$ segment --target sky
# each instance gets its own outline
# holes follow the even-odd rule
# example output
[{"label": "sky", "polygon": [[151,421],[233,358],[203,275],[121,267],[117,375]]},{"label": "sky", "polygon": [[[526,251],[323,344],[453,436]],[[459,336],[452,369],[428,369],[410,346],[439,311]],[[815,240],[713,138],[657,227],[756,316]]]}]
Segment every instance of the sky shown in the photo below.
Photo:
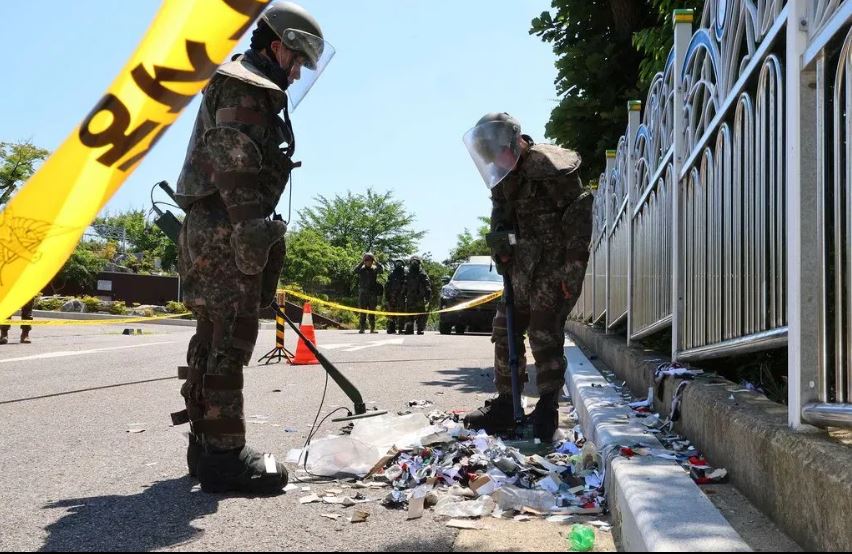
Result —
[{"label": "sky", "polygon": [[[313,205],[315,196],[390,190],[416,218],[414,228],[426,231],[419,248],[440,260],[446,257],[460,232],[478,227],[477,217],[490,214],[489,195],[462,142],[462,136],[485,112],[507,111],[521,121],[525,132],[542,142],[546,122],[556,102],[554,55],[549,45],[528,34],[531,19],[550,7],[550,0],[466,0],[462,2],[415,0],[300,0],[318,20],[336,55],[292,116],[298,146],[294,158],[304,164],[293,172],[293,220],[299,209]],[[0,124],[0,141],[29,140],[50,150],[56,149],[94,105],[132,54],[161,4],[152,0],[91,0],[26,2],[0,1],[0,50],[4,51]],[[105,212],[150,208],[150,186],[164,179],[174,184],[180,171],[199,101],[197,97],[106,206]],[[288,198],[285,192],[278,209],[287,217]],[[248,35],[235,50],[247,49]]]}]

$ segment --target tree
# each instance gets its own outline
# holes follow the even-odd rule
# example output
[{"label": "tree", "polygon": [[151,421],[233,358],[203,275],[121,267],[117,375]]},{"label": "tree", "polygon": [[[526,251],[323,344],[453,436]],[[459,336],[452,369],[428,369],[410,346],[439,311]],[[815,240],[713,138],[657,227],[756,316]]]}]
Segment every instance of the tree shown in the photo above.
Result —
[{"label": "tree", "polygon": [[381,194],[368,189],[366,194],[354,194],[349,192],[344,196],[337,195],[332,200],[320,195],[316,197],[317,206],[306,208],[298,212],[300,228],[316,230],[330,245],[346,249],[353,248],[362,252],[371,251],[384,260],[408,256],[415,251],[417,243],[426,233],[411,228],[416,216],[407,212],[402,201],[394,200],[392,191]]},{"label": "tree", "polygon": [[153,271],[155,258],[161,259],[161,266],[164,271],[169,271],[175,269],[177,258],[177,247],[158,227],[148,224],[145,219],[145,213],[141,210],[132,210],[115,215],[108,214],[98,218],[91,225],[102,238],[113,241],[127,241],[131,254],[140,254],[139,258],[131,255],[121,262],[135,271]]},{"label": "tree", "polygon": [[490,217],[479,217],[481,224],[475,237],[467,228],[460,234],[458,235],[456,247],[451,250],[448,259],[444,261],[444,265],[454,267],[472,256],[490,255],[491,251],[486,242],[486,236],[490,231]]},{"label": "tree", "polygon": [[662,68],[671,45],[671,9],[687,7],[700,7],[701,0],[553,0],[551,9],[532,21],[530,33],[553,45],[557,70],[556,88],[560,98],[546,127],[546,136],[561,145],[577,150],[583,159],[582,176],[585,181],[596,181],[605,166],[605,150],[614,149],[627,124],[626,102],[633,99],[644,99],[653,74]]},{"label": "tree", "polygon": [[0,142],[0,206],[5,205],[22,183],[26,181],[34,172],[37,163],[47,158],[49,151],[35,146],[29,141],[16,143],[12,142]]},{"label": "tree", "polygon": [[340,290],[344,294],[348,294],[348,285],[351,278],[351,272],[359,257],[359,253],[329,244],[322,235],[314,229],[306,228],[289,233],[287,237],[287,260],[281,277],[284,282],[297,284],[307,292],[314,293],[330,289]]},{"label": "tree", "polygon": [[80,242],[64,266],[57,274],[53,282],[58,290],[67,285],[72,285],[84,291],[94,289],[97,275],[106,266],[106,260],[95,251],[96,246],[90,243]]}]

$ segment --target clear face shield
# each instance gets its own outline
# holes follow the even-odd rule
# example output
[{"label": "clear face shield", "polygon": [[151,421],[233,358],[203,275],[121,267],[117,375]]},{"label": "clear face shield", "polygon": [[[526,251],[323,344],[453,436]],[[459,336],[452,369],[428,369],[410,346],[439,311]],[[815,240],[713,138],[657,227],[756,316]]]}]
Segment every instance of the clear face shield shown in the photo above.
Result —
[{"label": "clear face shield", "polygon": [[295,109],[306,95],[329,63],[335,53],[334,47],[322,38],[309,33],[293,29],[287,29],[281,42],[288,48],[297,53],[301,66],[298,72],[298,78],[289,85],[287,92],[290,101],[291,109]]},{"label": "clear face shield", "polygon": [[502,121],[492,121],[475,126],[464,135],[463,140],[473,160],[487,187],[491,189],[501,182],[516,166],[520,158],[521,153],[520,140],[520,128],[514,124]]}]

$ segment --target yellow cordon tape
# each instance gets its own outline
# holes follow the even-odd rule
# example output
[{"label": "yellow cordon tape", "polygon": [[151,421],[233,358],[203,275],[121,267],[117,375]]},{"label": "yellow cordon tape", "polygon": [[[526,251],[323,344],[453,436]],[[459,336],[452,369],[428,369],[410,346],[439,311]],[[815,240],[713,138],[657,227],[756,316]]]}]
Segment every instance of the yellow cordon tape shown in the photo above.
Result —
[{"label": "yellow cordon tape", "polygon": [[[486,304],[501,297],[504,291],[497,291],[459,304],[452,307],[434,311],[422,312],[391,312],[356,308],[310,296],[299,292],[286,289],[279,289],[279,291],[310,302],[323,305],[342,310],[359,313],[389,316],[411,316],[436,314],[460,311]],[[0,320],[0,325],[6,325],[19,326],[23,325],[38,326],[78,326],[111,324],[142,323],[160,320],[177,318],[191,314],[189,311],[184,313],[150,317],[141,316],[132,318],[79,320],[48,319],[28,320]]]},{"label": "yellow cordon tape", "polygon": [[93,325],[116,324],[139,323],[182,317],[191,314],[188,312],[184,313],[150,317],[140,316],[128,318],[106,319],[77,320],[55,319],[19,320],[21,319],[0,321],[0,325],[20,326],[24,325],[35,326],[78,326]]},{"label": "yellow cordon tape", "polygon": [[324,300],[295,291],[287,289],[280,289],[279,291],[313,303],[319,304],[342,310],[358,313],[389,316],[405,316],[428,315],[460,311],[482,305],[501,297],[503,293],[502,290],[479,297],[459,304],[452,307],[434,311],[422,312],[391,312],[358,308],[348,306],[337,303]]},{"label": "yellow cordon tape", "polygon": [[[0,319],[7,318],[43,288],[60,269],[73,251],[87,226],[197,93],[201,90],[269,0],[166,0],[133,55],[95,107],[0,213]],[[82,74],[86,60],[79,60]]]}]

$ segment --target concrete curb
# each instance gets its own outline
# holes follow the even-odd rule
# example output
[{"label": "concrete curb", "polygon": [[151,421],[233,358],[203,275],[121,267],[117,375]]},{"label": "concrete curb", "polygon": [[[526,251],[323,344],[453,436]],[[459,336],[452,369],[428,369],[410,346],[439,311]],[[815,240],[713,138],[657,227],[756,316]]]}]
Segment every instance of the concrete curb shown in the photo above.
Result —
[{"label": "concrete curb", "polygon": [[617,456],[618,446],[640,444],[655,448],[663,448],[658,440],[634,419],[628,417],[632,412],[623,402],[619,394],[575,345],[571,344],[566,349],[567,360],[566,382],[586,436],[603,453],[606,460],[606,490],[609,503],[624,551],[683,552],[750,552],[750,548],[681,467],[673,461],[650,457],[636,457],[629,459]]},{"label": "concrete curb", "polygon": [[[134,316],[96,313],[64,312],[59,312],[38,310],[34,310],[33,314],[35,319],[55,319],[78,320],[102,320],[105,325],[110,324],[110,320],[119,320],[131,318]],[[142,321],[134,323],[128,323],[127,326],[140,325],[166,325],[173,326],[190,327],[194,328],[196,325],[196,320],[172,319],[160,319],[151,321]],[[276,328],[274,322],[261,321],[261,329],[267,330]]]},{"label": "concrete curb", "polygon": [[[849,515],[852,511],[852,448],[831,439],[825,431],[809,427],[794,432],[787,426],[787,407],[774,403],[762,395],[743,391],[741,386],[717,376],[693,381],[686,389],[682,397],[681,416],[675,429],[699,447],[712,466],[728,468],[731,483],[799,545],[810,551],[849,551],[852,546],[852,528],[849,524]],[[654,385],[654,371],[657,365],[669,360],[656,352],[626,345],[623,337],[606,333],[584,324],[569,322],[566,329],[586,351],[597,355],[606,366],[627,382],[636,395]],[[654,410],[664,415],[670,412],[672,395],[681,380],[666,378],[660,386],[662,400],[656,399]]]}]

